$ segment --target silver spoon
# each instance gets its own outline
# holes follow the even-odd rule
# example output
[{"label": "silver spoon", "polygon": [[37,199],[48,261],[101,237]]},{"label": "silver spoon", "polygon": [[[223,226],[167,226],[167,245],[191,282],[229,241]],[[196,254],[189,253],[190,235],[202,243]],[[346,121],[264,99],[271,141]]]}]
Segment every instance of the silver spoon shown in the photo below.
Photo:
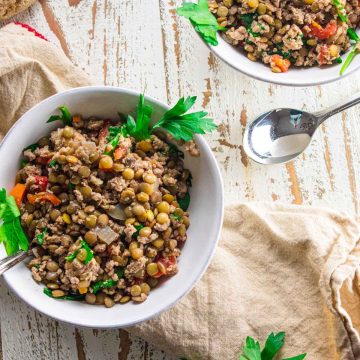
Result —
[{"label": "silver spoon", "polygon": [[358,93],[347,100],[335,106],[323,111],[312,113],[300,110],[287,108],[278,108],[265,113],[256,118],[252,123],[248,125],[245,131],[243,141],[244,150],[250,158],[259,163],[264,164],[277,164],[289,161],[301,154],[309,145],[316,130],[326,119],[360,102],[360,94]]},{"label": "silver spoon", "polygon": [[28,253],[21,250],[14,254],[6,257],[0,260],[0,276],[6,271],[8,270],[20,262],[21,262],[26,258],[28,257]]}]

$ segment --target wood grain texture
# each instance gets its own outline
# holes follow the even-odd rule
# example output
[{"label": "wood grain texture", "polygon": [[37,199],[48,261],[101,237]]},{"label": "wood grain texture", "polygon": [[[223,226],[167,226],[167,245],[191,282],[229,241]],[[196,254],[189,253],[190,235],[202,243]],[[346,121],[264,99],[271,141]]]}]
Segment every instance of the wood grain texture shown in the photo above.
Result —
[{"label": "wood grain texture", "polygon": [[[261,200],[331,206],[349,212],[358,212],[360,195],[360,127],[356,108],[348,110],[345,115],[337,115],[321,126],[304,155],[289,164],[267,167],[253,163],[246,157],[242,145],[242,135],[246,124],[260,113],[277,106],[296,107],[312,111],[321,109],[333,104],[335,100],[348,96],[358,90],[359,74],[342,81],[323,86],[308,88],[293,88],[271,85],[251,79],[237,72],[212,55],[185,19],[177,18],[175,10],[182,0],[145,0],[129,1],[107,0],[41,0],[31,8],[17,16],[15,20],[29,23],[64,50],[73,62],[90,74],[98,84],[122,86],[141,91],[172,104],[182,95],[198,95],[198,107],[204,107],[220,126],[217,132],[206,137],[220,165],[224,179],[226,203],[253,200]],[[32,310],[19,300],[0,281],[1,359],[10,360],[60,359],[77,360],[142,360],[172,360],[173,358],[121,330],[84,330],[56,322]]]}]

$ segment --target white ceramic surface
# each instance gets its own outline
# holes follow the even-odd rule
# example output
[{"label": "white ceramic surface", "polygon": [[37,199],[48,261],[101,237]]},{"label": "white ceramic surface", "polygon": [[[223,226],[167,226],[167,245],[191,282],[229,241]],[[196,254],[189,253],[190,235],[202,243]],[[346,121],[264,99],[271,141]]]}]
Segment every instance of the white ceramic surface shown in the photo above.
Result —
[{"label": "white ceramic surface", "polygon": [[[191,203],[189,208],[191,223],[188,234],[188,238],[179,261],[179,273],[151,292],[148,300],[140,304],[117,305],[109,309],[102,306],[94,306],[72,301],[55,300],[43,294],[43,287],[33,282],[30,271],[21,263],[4,274],[7,285],[23,300],[34,308],[47,315],[58,320],[85,327],[100,328],[126,327],[146,320],[171,307],[187,293],[189,292],[204,273],[214,253],[219,238],[223,217],[223,184],[217,163],[208,145],[200,135],[195,138],[201,153],[200,158],[191,158],[185,154],[185,164],[193,173],[193,186],[191,190]],[[0,146],[0,160],[1,166],[0,187],[12,188],[21,156],[21,150],[60,125],[55,123],[46,124],[46,120],[56,112],[57,107],[66,104],[73,113],[79,113],[86,117],[94,115],[99,117],[116,118],[118,111],[125,113],[134,113],[139,94],[133,91],[112,87],[85,87],[70,90],[50,97],[34,107],[21,117],[4,138]],[[147,97],[147,101],[153,105],[154,109],[153,119],[157,119],[161,113],[168,109],[168,106],[154,99]],[[5,250],[1,245],[0,256],[5,257]]]},{"label": "white ceramic surface", "polygon": [[[290,86],[310,86],[328,83],[342,79],[352,74],[360,68],[360,56],[356,56],[344,74],[340,77],[340,71],[342,64],[336,64],[329,66],[301,68],[293,66],[285,73],[273,73],[268,66],[258,61],[256,62],[251,61],[246,57],[246,53],[239,48],[233,46],[226,42],[218,32],[217,36],[219,44],[216,46],[212,46],[204,42],[212,52],[232,67],[241,72],[256,79],[271,83]],[[342,56],[343,63],[348,54],[348,52]]]}]

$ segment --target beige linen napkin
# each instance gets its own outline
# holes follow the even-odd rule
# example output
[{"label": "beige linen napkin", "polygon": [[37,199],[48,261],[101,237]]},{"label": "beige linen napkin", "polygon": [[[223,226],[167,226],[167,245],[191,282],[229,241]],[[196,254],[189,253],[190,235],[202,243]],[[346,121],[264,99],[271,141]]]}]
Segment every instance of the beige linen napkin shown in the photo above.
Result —
[{"label": "beige linen napkin", "polygon": [[[247,335],[264,340],[269,332],[286,331],[287,338],[282,355],[286,358],[306,351],[310,360],[360,360],[360,304],[359,281],[360,257],[360,227],[355,220],[334,211],[309,207],[255,203],[235,205],[226,209],[225,220],[220,244],[208,270],[196,287],[172,309],[149,321],[127,330],[138,335],[173,354],[185,356],[191,359],[235,360]],[[0,139],[21,114],[33,105],[56,92],[67,88],[89,84],[89,80],[83,72],[72,65],[59,49],[19,26],[12,24],[0,30],[0,135]]]}]

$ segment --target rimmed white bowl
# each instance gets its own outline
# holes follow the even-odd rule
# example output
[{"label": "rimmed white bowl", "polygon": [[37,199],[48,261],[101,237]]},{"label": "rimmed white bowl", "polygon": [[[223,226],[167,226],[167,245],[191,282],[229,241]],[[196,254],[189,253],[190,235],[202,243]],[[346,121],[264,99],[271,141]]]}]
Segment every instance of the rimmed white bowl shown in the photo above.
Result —
[{"label": "rimmed white bowl", "polygon": [[[360,67],[360,56],[356,56],[344,74],[340,76],[340,71],[342,64],[337,64],[319,67],[317,66],[302,68],[291,66],[287,72],[283,73],[273,73],[268,65],[266,65],[259,61],[255,62],[248,59],[245,52],[238,47],[233,46],[224,40],[222,36],[219,32],[217,36],[219,42],[217,46],[210,45],[203,41],[213,53],[233,68],[249,76],[259,80],[271,83],[296,87],[320,85],[343,79],[357,71]],[[349,52],[348,52],[341,57],[344,62]]]},{"label": "rimmed white bowl", "polygon": [[[82,302],[51,299],[43,293],[43,286],[34,282],[29,271],[22,262],[5,273],[4,277],[7,284],[21,299],[34,308],[47,315],[58,320],[84,327],[99,328],[109,328],[126,327],[146,320],[170,308],[193,288],[205,271],[214,253],[220,234],[223,217],[223,185],[219,169],[213,154],[202,136],[196,136],[196,141],[201,153],[200,158],[193,158],[185,154],[185,164],[193,173],[193,185],[191,189],[191,203],[189,208],[191,224],[188,233],[188,238],[179,261],[179,273],[152,291],[146,302],[139,304],[130,303],[123,305],[116,305],[109,309],[102,306],[92,306]],[[31,109],[18,120],[5,137],[0,146],[0,187],[12,188],[23,148],[54,130],[59,124],[46,124],[46,120],[55,113],[58,106],[67,105],[72,112],[81,114],[86,117],[95,115],[104,118],[116,118],[119,111],[133,114],[140,94],[134,91],[113,87],[84,87],[62,92],[43,101]],[[153,120],[157,118],[170,107],[152,98],[145,98],[154,108]],[[7,256],[1,244],[0,257]]]}]

